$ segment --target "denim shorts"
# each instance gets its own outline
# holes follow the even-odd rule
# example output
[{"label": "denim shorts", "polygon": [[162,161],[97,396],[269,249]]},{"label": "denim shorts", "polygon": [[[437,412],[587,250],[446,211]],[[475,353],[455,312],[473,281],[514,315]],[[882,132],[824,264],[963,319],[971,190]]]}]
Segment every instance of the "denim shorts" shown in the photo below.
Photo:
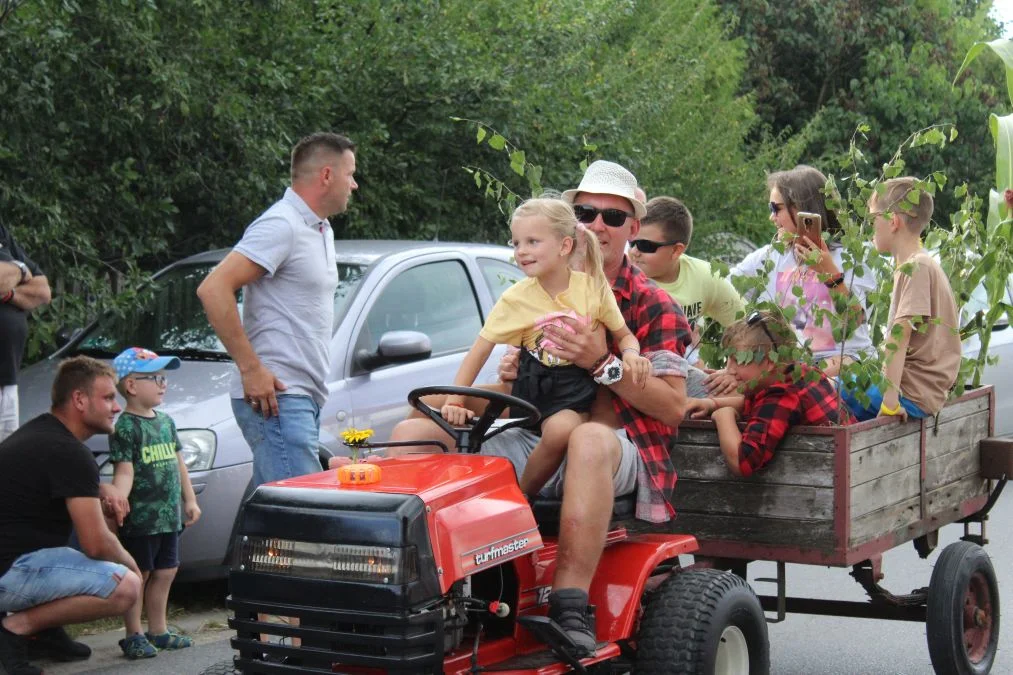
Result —
[{"label": "denim shorts", "polygon": [[116,563],[88,558],[84,553],[68,547],[58,547],[39,550],[23,554],[0,579],[0,611],[14,612],[48,603],[59,599],[80,596],[95,596],[108,599],[128,570],[124,565]]},{"label": "denim shorts", "polygon": [[[505,431],[483,443],[480,453],[485,456],[495,456],[507,458],[514,466],[518,481],[523,471],[529,457],[540,439],[536,434],[524,428],[513,428]],[[633,493],[636,489],[640,460],[639,451],[622,428],[614,432],[620,442],[621,454],[620,462],[613,476],[613,495],[620,496]],[[552,499],[562,499],[566,465],[567,461],[565,457],[563,462],[539,493],[540,497]]]},{"label": "denim shorts", "polygon": [[[878,416],[883,400],[883,394],[875,384],[871,384],[865,393],[869,398],[869,405],[863,405],[853,393],[846,387],[842,386],[840,378],[836,378],[835,384],[841,391],[841,398],[846,404],[857,421],[863,421],[873,419]],[[922,411],[917,404],[903,396],[899,396],[899,403],[904,409],[910,419],[919,419],[929,416],[926,412]]]},{"label": "denim shorts", "polygon": [[253,480],[256,485],[321,471],[322,467],[318,455],[320,419],[320,409],[311,397],[302,395],[277,395],[279,415],[266,418],[243,399],[231,399],[232,407],[236,421],[253,454]]}]

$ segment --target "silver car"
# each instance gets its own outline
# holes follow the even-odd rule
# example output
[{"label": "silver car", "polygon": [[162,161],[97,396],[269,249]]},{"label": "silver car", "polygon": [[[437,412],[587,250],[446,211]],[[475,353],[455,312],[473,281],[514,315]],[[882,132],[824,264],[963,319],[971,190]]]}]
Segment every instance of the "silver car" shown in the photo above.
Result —
[{"label": "silver car", "polygon": [[[339,432],[349,427],[373,429],[382,440],[408,412],[406,396],[413,387],[451,383],[460,363],[500,294],[524,274],[512,264],[511,248],[476,244],[344,240],[336,242],[339,283],[334,299],[334,327],[328,383],[329,397],[321,413],[320,456],[324,465],[328,456],[344,453]],[[252,473],[251,454],[234,421],[228,393],[233,364],[208,322],[194,291],[206,275],[229,251],[222,249],[189,257],[164,269],[155,276],[153,297],[128,317],[102,316],[54,355],[22,371],[19,377],[22,423],[49,409],[52,379],[60,359],[80,354],[110,360],[126,347],[141,346],[182,359],[182,368],[169,374],[169,387],[161,409],[174,418],[180,433],[183,453],[204,516],[182,535],[180,576],[191,580],[224,575],[234,519]],[[99,435],[88,442],[107,477],[113,472],[106,459],[108,438]],[[494,382],[498,350],[479,376],[479,382]]]}]

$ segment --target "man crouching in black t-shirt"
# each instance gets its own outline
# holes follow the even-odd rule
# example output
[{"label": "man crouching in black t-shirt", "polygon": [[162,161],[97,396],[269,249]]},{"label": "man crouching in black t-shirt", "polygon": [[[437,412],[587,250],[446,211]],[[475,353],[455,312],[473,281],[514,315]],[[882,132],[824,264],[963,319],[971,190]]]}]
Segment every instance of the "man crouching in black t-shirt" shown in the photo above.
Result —
[{"label": "man crouching in black t-shirt", "polygon": [[[10,675],[37,675],[43,671],[28,662],[29,653],[45,653],[63,661],[89,657],[89,647],[72,641],[60,626],[124,614],[140,598],[141,580],[136,564],[105,524],[103,508],[121,522],[126,510],[122,500],[104,486],[100,489],[98,468],[84,441],[96,433],[110,434],[120,407],[117,403],[113,369],[105,363],[86,356],[62,361],[52,388],[52,412],[35,417],[0,444],[0,612],[8,612],[0,623],[0,662]],[[72,525],[77,533],[82,551],[67,547]]]}]

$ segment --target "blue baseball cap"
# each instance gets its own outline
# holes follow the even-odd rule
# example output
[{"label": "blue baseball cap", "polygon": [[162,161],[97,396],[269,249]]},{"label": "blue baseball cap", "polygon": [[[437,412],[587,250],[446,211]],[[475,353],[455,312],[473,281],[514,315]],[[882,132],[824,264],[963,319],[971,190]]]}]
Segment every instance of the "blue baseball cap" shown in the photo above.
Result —
[{"label": "blue baseball cap", "polygon": [[181,364],[180,359],[174,356],[170,357],[160,357],[153,351],[138,347],[129,347],[122,352],[112,361],[118,380],[134,372],[150,373],[162,370],[171,370],[178,369]]}]

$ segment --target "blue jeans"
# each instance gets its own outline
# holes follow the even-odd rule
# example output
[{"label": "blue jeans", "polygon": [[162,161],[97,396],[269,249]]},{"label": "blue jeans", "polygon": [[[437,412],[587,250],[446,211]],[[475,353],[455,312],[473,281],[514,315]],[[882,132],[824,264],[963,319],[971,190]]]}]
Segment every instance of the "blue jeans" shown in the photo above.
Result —
[{"label": "blue jeans", "polygon": [[[883,399],[883,396],[877,385],[873,384],[865,391],[869,398],[868,406],[863,406],[851,392],[838,379],[836,384],[841,392],[842,399],[859,422],[876,418],[879,414]],[[909,399],[900,396],[899,402],[906,412],[909,418],[919,419],[929,416]]]},{"label": "blue jeans", "polygon": [[95,596],[108,599],[128,570],[124,565],[106,561],[91,559],[81,552],[68,547],[58,547],[39,550],[23,554],[0,579],[0,611],[14,612],[70,597],[83,596]]},{"label": "blue jeans", "polygon": [[253,454],[253,483],[257,486],[270,482],[321,471],[322,467],[318,457],[319,435],[319,408],[311,397],[302,395],[277,395],[279,414],[266,419],[243,399],[232,399],[231,403],[236,421]]}]

